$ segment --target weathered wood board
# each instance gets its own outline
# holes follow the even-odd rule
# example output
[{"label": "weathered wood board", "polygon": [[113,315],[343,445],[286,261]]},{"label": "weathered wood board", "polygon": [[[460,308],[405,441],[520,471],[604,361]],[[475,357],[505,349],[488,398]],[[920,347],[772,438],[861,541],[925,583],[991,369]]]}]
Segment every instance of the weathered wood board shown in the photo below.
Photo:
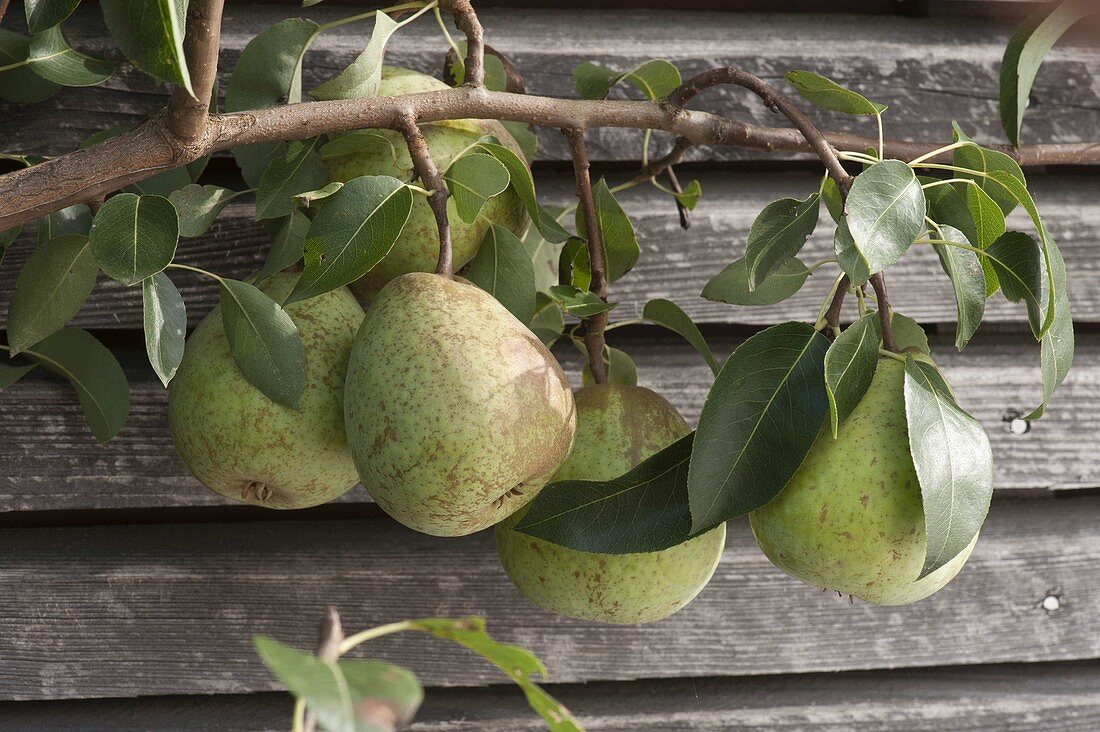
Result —
[{"label": "weathered wood board", "polygon": [[[897,139],[950,140],[950,122],[957,118],[979,141],[1003,141],[996,110],[997,68],[1013,25],[987,20],[970,24],[955,18],[836,15],[761,15],[680,10],[556,10],[493,7],[481,13],[489,44],[509,55],[526,76],[529,92],[573,97],[572,68],[586,60],[625,71],[650,58],[669,58],[687,76],[718,65],[741,66],[780,86],[787,69],[813,69],[891,107],[886,116],[889,135]],[[118,74],[103,86],[68,90],[36,106],[0,105],[7,131],[4,147],[11,151],[53,153],[73,148],[91,132],[115,125],[132,125],[166,103],[165,88],[122,62]],[[1100,64],[1100,46],[1072,40],[1052,50],[1036,82],[1024,134],[1030,142],[1068,142],[1091,138],[1100,124],[1095,68]],[[352,15],[353,9],[323,5],[308,9],[229,3],[222,38],[223,82],[248,40],[278,19],[303,15],[323,22]],[[351,62],[367,42],[370,23],[358,23],[327,31],[314,45],[304,67],[306,91]],[[429,18],[402,31],[389,48],[387,62],[439,74],[446,45]],[[783,122],[742,90],[714,89],[698,101],[697,108],[720,111],[739,120],[775,125]],[[94,9],[86,9],[65,27],[76,48],[121,61]],[[591,155],[598,160],[637,160],[640,132],[608,129],[591,132]],[[874,135],[873,121],[815,110],[814,117],[823,129]],[[568,160],[567,150],[556,130],[541,135],[543,159]],[[694,153],[714,160],[775,158],[767,153],[724,149]]]},{"label": "weathered wood board", "polygon": [[[981,540],[962,575],[946,589],[917,605],[891,609],[856,603],[795,581],[771,566],[755,545],[745,519],[731,522],[726,552],[710,586],[680,614],[653,626],[615,627],[570,620],[540,611],[522,598],[500,570],[489,532],[453,540],[419,535],[384,517],[343,521],[285,521],[8,529],[0,534],[0,585],[11,589],[1,595],[0,698],[63,698],[157,694],[237,693],[278,688],[249,647],[253,632],[311,648],[317,620],[326,604],[339,606],[347,629],[364,628],[405,617],[482,615],[498,638],[529,647],[545,661],[555,682],[766,674],[872,668],[1089,659],[1100,653],[1100,529],[1094,519],[1100,499],[1079,499],[995,501]],[[479,685],[499,681],[498,672],[459,649],[429,638],[404,635],[380,640],[369,653],[408,664],[429,685]],[[1049,594],[1059,597],[1060,609],[1048,612],[1040,604]]]},{"label": "weathered wood board", "polygon": [[[797,295],[775,306],[737,307],[702,299],[699,294],[709,279],[742,254],[752,221],[767,204],[786,195],[803,198],[818,187],[819,177],[802,173],[776,174],[738,173],[708,169],[698,175],[705,193],[692,217],[692,228],[680,229],[674,203],[649,185],[621,194],[624,206],[632,217],[642,252],[637,267],[612,286],[612,300],[620,303],[612,315],[613,321],[638,317],[648,298],[667,297],[681,305],[697,322],[768,325],[790,319],[813,320],[838,268],[829,265],[816,272]],[[1031,184],[1043,218],[1075,275],[1070,287],[1077,322],[1100,322],[1100,177],[1073,175],[1033,175]],[[230,277],[243,278],[255,272],[263,262],[270,240],[264,228],[255,222],[251,203],[230,205],[206,236],[181,240],[177,260]],[[950,284],[931,246],[918,246],[887,272],[894,309],[924,322],[955,322],[956,312]],[[141,329],[141,288],[126,288],[103,277],[74,324],[97,329]],[[216,303],[218,287],[204,277],[185,272],[171,272],[187,302],[192,326]],[[0,323],[6,322],[8,305],[18,272],[34,247],[30,233],[12,247],[0,267]],[[822,205],[820,223],[800,256],[808,264],[834,257],[832,238],[835,226]],[[540,195],[547,203],[575,203],[571,178],[558,170],[539,176]],[[1012,304],[999,294],[988,300],[985,322],[1027,322],[1023,304]],[[1009,225],[1027,233],[1031,230],[1024,214],[1018,210],[1011,215]],[[853,318],[854,305],[845,317]]]},{"label": "weathered wood board", "polygon": [[[0,462],[13,467],[0,476],[0,512],[113,508],[149,508],[230,504],[204,488],[188,474],[172,445],[167,423],[165,390],[137,353],[127,359],[133,394],[130,421],[113,443],[101,445],[91,437],[73,392],[65,381],[31,376],[0,394]],[[1027,413],[1038,396],[1039,380],[1035,354],[1020,347],[1018,337],[978,338],[962,356],[944,339],[935,340],[936,357],[957,390],[961,403],[983,423],[994,445],[997,489],[1041,491],[1100,487],[1095,461],[1100,449],[1100,339],[1089,335],[1078,346],[1077,364],[1044,417],[1023,434],[1013,434],[1004,418],[1013,412]],[[632,354],[638,364],[641,382],[669,398],[691,422],[696,420],[711,381],[710,371],[690,347],[673,341],[612,339],[612,343]],[[579,384],[580,355],[569,346],[556,349],[574,384]],[[720,358],[732,350],[737,342],[723,337],[712,343]],[[357,502],[369,499],[360,487],[343,499]]]}]

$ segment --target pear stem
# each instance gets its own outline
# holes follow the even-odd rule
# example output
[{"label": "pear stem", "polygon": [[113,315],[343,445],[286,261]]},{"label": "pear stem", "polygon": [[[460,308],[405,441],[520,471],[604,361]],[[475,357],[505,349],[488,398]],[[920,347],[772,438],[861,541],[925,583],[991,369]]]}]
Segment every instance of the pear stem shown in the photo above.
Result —
[{"label": "pear stem", "polygon": [[415,171],[427,189],[432,192],[428,199],[436,220],[439,239],[439,256],[436,269],[436,275],[451,276],[453,272],[452,249],[450,227],[447,212],[447,200],[449,193],[430,154],[429,148],[417,123],[414,115],[410,112],[401,117],[400,128],[406,142]]},{"label": "pear stem", "polygon": [[[609,293],[605,273],[603,251],[590,176],[590,164],[585,144],[583,128],[568,128],[562,130],[569,142],[576,181],[576,191],[584,217],[585,229],[591,276],[590,291],[606,302]],[[608,374],[604,358],[605,344],[605,330],[609,314],[605,311],[584,319],[585,327],[585,343],[591,374],[596,384],[607,384]]]}]

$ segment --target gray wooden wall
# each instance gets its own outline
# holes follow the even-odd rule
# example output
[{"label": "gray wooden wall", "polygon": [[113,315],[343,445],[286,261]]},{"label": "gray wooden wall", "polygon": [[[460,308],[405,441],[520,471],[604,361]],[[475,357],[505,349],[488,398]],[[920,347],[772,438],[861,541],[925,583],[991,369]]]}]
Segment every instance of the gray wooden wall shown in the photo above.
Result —
[{"label": "gray wooden wall", "polygon": [[[1075,276],[1070,287],[1078,328],[1077,364],[1044,418],[1021,435],[1008,422],[1038,396],[1037,354],[1018,307],[991,301],[985,325],[963,356],[951,348],[954,310],[934,256],[910,256],[890,271],[896,307],[929,326],[936,354],[964,404],[988,429],[995,449],[997,492],[983,537],[959,580],[916,607],[880,608],[822,593],[781,574],[758,552],[745,521],[733,521],[723,563],[700,598],[671,620],[647,627],[606,627],[556,617],[527,604],[499,570],[490,533],[446,541],[414,534],[382,515],[359,488],[335,504],[289,515],[229,504],[191,479],[171,447],[165,419],[165,393],[143,357],[139,292],[104,280],[76,320],[117,349],[131,379],[134,406],[128,424],[109,447],[94,443],[68,385],[39,373],[0,394],[0,730],[271,730],[288,728],[290,701],[256,659],[249,636],[260,632],[308,648],[323,606],[337,604],[351,629],[422,615],[485,615],[495,636],[530,647],[546,661],[557,693],[591,730],[1100,730],[1100,345],[1100,171],[1064,168],[1028,170],[1039,205]],[[624,69],[652,56],[669,57],[687,74],[718,64],[738,64],[778,83],[787,68],[812,68],[889,105],[888,134],[898,138],[946,140],[956,118],[980,141],[997,141],[996,72],[1012,23],[990,17],[1015,3],[946,2],[852,5],[878,14],[758,14],[676,9],[722,3],[635,2],[656,8],[601,10],[491,7],[482,12],[490,43],[517,62],[533,92],[571,95],[571,68],[585,59]],[[619,317],[631,317],[649,297],[672,297],[697,319],[723,357],[761,324],[812,317],[828,282],[818,276],[786,304],[749,310],[699,300],[701,285],[740,252],[748,227],[763,205],[783,195],[805,195],[817,184],[818,168],[807,160],[731,150],[697,150],[680,177],[699,177],[705,193],[688,232],[681,231],[668,200],[642,189],[622,196],[639,231],[644,256],[636,271],[614,287]],[[416,730],[535,730],[541,725],[496,671],[449,646],[414,636],[378,642],[370,652],[411,666],[430,688]],[[164,90],[126,66],[102,87],[66,91],[37,107],[0,106],[0,149],[56,154],[106,126],[134,123],[166,102]],[[1060,142],[1100,138],[1100,44],[1073,38],[1054,50],[1038,79],[1024,133],[1030,141]],[[693,352],[659,332],[635,328],[611,339],[638,362],[641,382],[668,396],[694,421],[710,381],[709,371]],[[181,260],[238,277],[262,262],[267,239],[243,203],[230,206],[210,233],[181,247]],[[291,3],[229,3],[223,38],[223,69],[231,67],[247,40],[272,21],[301,12]],[[355,58],[367,28],[351,25],[324,35],[306,61],[307,88]],[[390,61],[432,72],[440,66],[441,43],[429,22],[408,29],[392,46]],[[617,130],[592,134],[591,155],[610,176],[626,176],[638,154],[639,133]],[[564,202],[572,196],[564,146],[555,134],[546,134],[535,178],[545,199]],[[698,105],[767,125],[777,121],[754,100],[736,91],[714,90]],[[73,45],[117,57],[93,12],[69,24]],[[30,249],[29,232],[0,266],[0,324],[17,274]],[[215,294],[207,283],[179,276],[194,323],[211,307]],[[826,129],[872,131],[863,120],[814,113]],[[305,13],[323,20],[352,12],[326,3]],[[820,255],[831,245],[823,225],[808,247]],[[578,356],[564,348],[559,355],[576,379]],[[227,158],[212,164],[212,177],[233,175]]]}]

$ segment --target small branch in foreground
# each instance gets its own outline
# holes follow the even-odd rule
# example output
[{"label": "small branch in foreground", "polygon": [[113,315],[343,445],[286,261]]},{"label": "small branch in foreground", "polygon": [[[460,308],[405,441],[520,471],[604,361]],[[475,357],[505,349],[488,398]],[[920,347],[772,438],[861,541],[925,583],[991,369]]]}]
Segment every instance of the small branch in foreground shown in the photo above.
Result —
[{"label": "small branch in foreground", "polygon": [[[340,658],[340,648],[345,638],[339,613],[335,606],[328,606],[319,627],[319,641],[316,652],[317,657],[328,663],[334,663]],[[315,732],[317,721],[316,715],[311,711],[307,710],[303,726],[303,732]]]},{"label": "small branch in foreground", "polygon": [[186,141],[192,141],[200,138],[206,133],[210,101],[217,75],[223,0],[192,0],[188,10],[188,18],[184,46],[185,55],[195,97],[191,96],[185,89],[178,87],[174,90],[167,111],[167,124],[172,133]]},{"label": "small branch in foreground", "polygon": [[[677,198],[676,205],[679,217],[681,228],[685,230],[689,229],[691,225],[689,209]],[[671,188],[676,194],[683,194],[683,189],[675,172],[671,165],[665,169],[665,173]]]},{"label": "small branch in foreground", "polygon": [[879,272],[871,276],[869,280],[876,294],[877,305],[880,321],[880,326],[884,349],[897,354],[899,350],[892,331],[892,312],[889,301],[883,274]]},{"label": "small branch in foreground", "polygon": [[467,37],[467,56],[465,62],[464,85],[480,88],[484,86],[484,46],[483,29],[469,0],[441,0],[440,7],[451,11],[456,25]]},{"label": "small branch in foreground", "polygon": [[436,220],[440,246],[436,274],[450,277],[453,273],[452,250],[450,228],[447,212],[447,204],[448,192],[433,160],[424,137],[412,115],[407,115],[402,119],[401,130],[405,138],[414,169],[426,188],[432,192],[428,199]]},{"label": "small branch in foreground", "polygon": [[[584,139],[584,129],[568,128],[562,131],[569,141],[576,181],[576,191],[584,217],[591,278],[590,290],[606,302],[608,290],[604,267],[603,250],[589,172],[590,165]],[[605,331],[608,315],[605,311],[584,319],[585,327],[585,345],[593,380],[598,384],[607,383],[608,375],[604,359],[605,341]]]},{"label": "small branch in foreground", "polygon": [[840,327],[840,317],[843,305],[850,283],[849,278],[845,273],[838,282],[831,302],[824,315],[824,319],[831,331]]}]

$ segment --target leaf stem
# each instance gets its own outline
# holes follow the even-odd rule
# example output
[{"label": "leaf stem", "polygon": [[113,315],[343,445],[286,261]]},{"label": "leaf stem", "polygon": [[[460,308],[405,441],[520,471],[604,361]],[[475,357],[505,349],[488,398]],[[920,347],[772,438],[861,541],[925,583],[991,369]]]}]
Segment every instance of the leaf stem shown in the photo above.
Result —
[{"label": "leaf stem", "polygon": [[884,159],[884,129],[882,119],[881,112],[876,111],[876,119],[878,131],[878,155],[880,161]]},{"label": "leaf stem", "polygon": [[200,268],[180,263],[173,262],[167,265],[167,268],[185,270],[200,274],[213,279],[221,283],[224,281],[222,277],[216,274]]},{"label": "leaf stem", "polygon": [[879,349],[878,353],[881,356],[888,357],[903,363],[905,363],[907,359],[904,355],[884,349]]},{"label": "leaf stem", "polygon": [[295,700],[292,721],[292,728],[291,732],[303,732],[304,728],[306,711],[306,703],[304,698],[298,697]]},{"label": "leaf stem", "polygon": [[321,32],[353,23],[371,18],[375,16],[379,13],[388,13],[406,10],[413,10],[420,9],[425,10],[429,9],[436,4],[435,2],[427,3],[419,1],[414,1],[374,10],[332,21],[319,25],[318,32]]},{"label": "leaf stem", "polygon": [[927,160],[931,159],[946,152],[966,146],[971,145],[976,145],[971,141],[959,141],[951,144],[939,147],[913,159],[908,164],[912,167],[925,167],[919,165]]},{"label": "leaf stem", "polygon": [[372,628],[355,634],[348,637],[341,642],[338,648],[339,655],[344,655],[362,643],[390,634],[413,629],[413,624],[409,621],[401,621]]}]

